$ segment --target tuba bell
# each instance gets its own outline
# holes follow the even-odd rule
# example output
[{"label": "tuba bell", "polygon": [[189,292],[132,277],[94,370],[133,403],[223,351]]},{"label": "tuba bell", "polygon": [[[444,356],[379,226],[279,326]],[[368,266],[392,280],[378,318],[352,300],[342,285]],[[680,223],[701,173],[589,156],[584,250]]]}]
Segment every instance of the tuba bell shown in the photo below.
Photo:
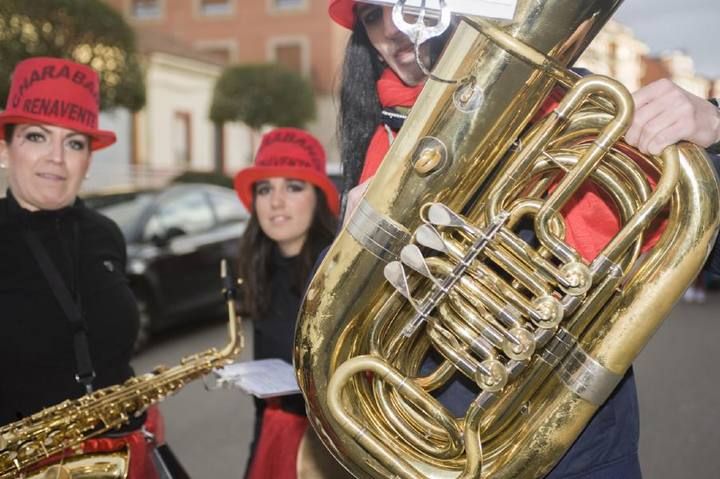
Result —
[{"label": "tuba bell", "polygon": [[[326,447],[358,478],[538,478],[547,474],[574,442],[599,406],[603,404],[704,262],[717,233],[720,198],[716,176],[703,150],[683,142],[652,158],[632,149],[622,139],[633,117],[633,98],[617,81],[597,75],[580,78],[568,69],[619,6],[621,0],[518,0],[514,21],[495,21],[463,16],[416,104],[357,209],[324,258],[307,291],[296,329],[295,365],[311,423]],[[619,232],[593,260],[585,260],[565,239],[564,206],[588,182],[603,190],[621,221]],[[457,418],[433,394],[458,376],[473,382],[477,395],[464,413]],[[559,85],[568,91],[556,109],[539,122],[531,122],[550,91]],[[429,374],[420,369],[431,354],[442,359]],[[652,229],[660,232],[656,241],[646,241]],[[530,227],[532,239],[521,233]]]}]

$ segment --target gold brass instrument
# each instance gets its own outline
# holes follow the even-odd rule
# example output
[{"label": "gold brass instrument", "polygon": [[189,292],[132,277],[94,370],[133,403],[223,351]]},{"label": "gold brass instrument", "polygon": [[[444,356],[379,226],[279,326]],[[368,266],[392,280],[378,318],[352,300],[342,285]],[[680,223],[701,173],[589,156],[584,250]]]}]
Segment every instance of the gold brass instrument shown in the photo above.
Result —
[{"label": "gold brass instrument", "polygon": [[223,292],[227,300],[229,342],[221,351],[214,348],[182,359],[179,365],[169,368],[158,366],[150,373],[131,378],[122,384],[107,387],[74,400],[68,400],[43,410],[31,416],[0,428],[0,479],[18,478],[37,479],[53,478],[64,479],[114,479],[127,477],[128,451],[104,454],[82,454],[82,441],[112,431],[145,412],[149,407],[174,394],[191,381],[201,378],[216,368],[229,364],[240,353],[244,340],[235,309],[235,287],[227,270],[227,265],[224,259],[221,266],[224,283]]},{"label": "gold brass instrument", "polygon": [[[720,198],[716,176],[704,152],[688,143],[667,148],[660,157],[646,157],[621,141],[633,115],[633,99],[619,83],[601,76],[579,77],[567,69],[620,4],[620,0],[519,0],[514,21],[500,22],[465,17],[461,20],[410,115],[355,212],[326,255],[307,292],[296,331],[295,367],[311,421],[323,443],[358,478],[540,478],[553,468],[611,392],[703,264],[717,233]],[[620,218],[620,232],[589,262],[565,241],[565,207],[582,186],[590,181],[599,187]],[[462,417],[455,417],[432,394],[461,375],[475,383],[476,396]],[[569,91],[556,110],[529,128],[529,124],[551,89],[560,83]],[[642,247],[657,218],[666,218],[659,240],[648,250]],[[439,366],[426,375],[420,371],[430,352],[442,357]],[[529,225],[535,239],[523,239],[519,232]],[[435,79],[461,79],[455,85]]]}]

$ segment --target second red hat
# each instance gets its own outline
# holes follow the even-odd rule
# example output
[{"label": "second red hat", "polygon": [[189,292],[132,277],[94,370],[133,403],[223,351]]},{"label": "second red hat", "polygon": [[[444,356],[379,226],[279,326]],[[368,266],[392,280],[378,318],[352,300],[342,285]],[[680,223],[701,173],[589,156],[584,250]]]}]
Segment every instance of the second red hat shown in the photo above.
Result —
[{"label": "second red hat", "polygon": [[325,171],[326,165],[325,151],[320,143],[314,136],[303,130],[292,128],[277,128],[264,135],[257,153],[254,165],[238,172],[233,183],[237,193],[246,208],[251,209],[253,196],[253,184],[259,180],[274,177],[285,177],[306,181],[318,187],[323,193],[330,209],[336,216],[339,212],[339,193]]}]

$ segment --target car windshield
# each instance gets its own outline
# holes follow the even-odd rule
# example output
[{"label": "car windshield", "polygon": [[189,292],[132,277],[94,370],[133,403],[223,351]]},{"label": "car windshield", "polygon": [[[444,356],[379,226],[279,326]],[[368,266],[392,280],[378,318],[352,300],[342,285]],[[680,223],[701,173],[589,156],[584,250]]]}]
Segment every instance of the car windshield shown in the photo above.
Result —
[{"label": "car windshield", "polygon": [[135,226],[146,207],[153,201],[154,194],[150,193],[140,193],[130,197],[125,197],[117,202],[109,201],[105,205],[98,208],[99,212],[115,221],[118,225],[126,238],[132,234],[132,230]]}]

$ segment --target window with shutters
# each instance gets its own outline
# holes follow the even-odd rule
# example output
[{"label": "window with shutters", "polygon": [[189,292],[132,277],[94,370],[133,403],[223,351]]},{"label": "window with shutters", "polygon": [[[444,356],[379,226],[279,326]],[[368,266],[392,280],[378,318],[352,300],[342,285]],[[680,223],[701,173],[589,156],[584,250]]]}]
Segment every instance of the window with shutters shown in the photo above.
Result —
[{"label": "window with shutters", "polygon": [[154,18],[158,18],[161,16],[162,12],[161,0],[132,0],[131,5],[131,16],[141,19]]},{"label": "window with shutters", "polygon": [[271,0],[272,9],[277,10],[296,10],[305,9],[307,6],[307,0]]},{"label": "window with shutters", "polygon": [[311,52],[309,38],[302,36],[281,36],[279,37],[272,37],[267,44],[267,57],[269,61],[279,64],[305,77],[309,77],[311,73],[310,50]]},{"label": "window with shutters", "polygon": [[302,46],[299,44],[282,44],[275,46],[275,62],[282,65],[295,72],[301,75],[303,74],[302,53]]},{"label": "window with shutters", "polygon": [[226,15],[232,13],[232,4],[231,0],[200,0],[199,8],[201,13],[204,15]]},{"label": "window with shutters", "polygon": [[192,134],[191,121],[191,113],[176,111],[173,118],[172,139],[173,150],[175,165],[179,167],[191,167]]}]

